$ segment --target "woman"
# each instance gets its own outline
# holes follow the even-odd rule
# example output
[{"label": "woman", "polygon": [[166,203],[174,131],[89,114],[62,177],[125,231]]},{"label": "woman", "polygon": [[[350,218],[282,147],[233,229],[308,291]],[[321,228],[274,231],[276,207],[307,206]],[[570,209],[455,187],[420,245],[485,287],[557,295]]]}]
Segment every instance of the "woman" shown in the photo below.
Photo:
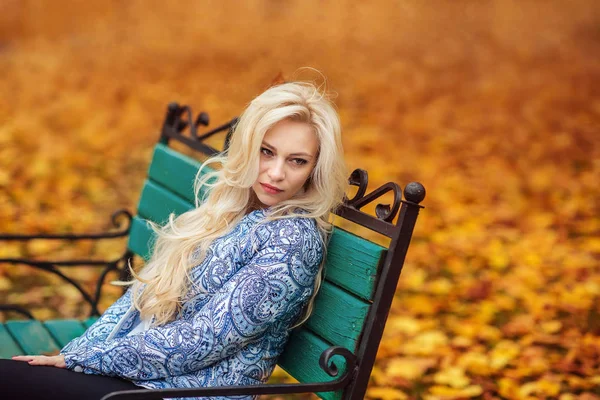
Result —
[{"label": "woman", "polygon": [[[208,185],[211,191],[203,202],[197,199],[196,208],[169,221],[163,228],[153,226],[158,236],[151,259],[130,284],[130,288],[80,337],[73,340],[56,356],[18,356],[15,360],[24,361],[7,381],[13,382],[24,376],[36,384],[32,391],[45,395],[57,385],[64,391],[52,395],[58,398],[99,398],[110,391],[138,388],[179,388],[258,384],[267,380],[284,348],[290,329],[307,319],[320,283],[328,232],[330,212],[341,202],[346,188],[346,177],[338,116],[330,102],[312,84],[295,82],[273,86],[253,100],[239,118],[228,152],[205,163],[220,163],[223,168],[196,181],[197,198],[201,186]],[[47,384],[41,385],[37,377],[43,368]],[[27,398],[21,391],[18,398]]]}]

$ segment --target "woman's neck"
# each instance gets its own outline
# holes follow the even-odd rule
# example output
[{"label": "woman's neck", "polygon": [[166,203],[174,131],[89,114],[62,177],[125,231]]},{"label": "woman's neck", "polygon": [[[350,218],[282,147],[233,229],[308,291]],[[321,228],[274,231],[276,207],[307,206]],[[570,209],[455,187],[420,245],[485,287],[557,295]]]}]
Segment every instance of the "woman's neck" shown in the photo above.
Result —
[{"label": "woman's neck", "polygon": [[260,202],[254,192],[252,192],[250,196],[250,199],[248,204],[246,208],[245,215],[246,215],[256,210],[266,208],[265,205]]}]

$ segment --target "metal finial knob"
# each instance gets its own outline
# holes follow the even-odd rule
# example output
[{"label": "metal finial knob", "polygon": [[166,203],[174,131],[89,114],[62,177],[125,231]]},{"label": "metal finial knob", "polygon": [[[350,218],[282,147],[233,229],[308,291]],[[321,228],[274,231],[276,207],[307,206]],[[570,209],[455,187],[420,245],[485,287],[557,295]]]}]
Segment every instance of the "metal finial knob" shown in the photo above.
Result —
[{"label": "metal finial knob", "polygon": [[404,195],[405,199],[411,202],[418,204],[425,198],[426,192],[425,188],[421,183],[417,182],[408,183],[404,189]]},{"label": "metal finial knob", "polygon": [[195,126],[203,125],[204,126],[208,126],[210,121],[209,115],[205,112],[200,112],[202,113],[199,113],[195,122]]}]

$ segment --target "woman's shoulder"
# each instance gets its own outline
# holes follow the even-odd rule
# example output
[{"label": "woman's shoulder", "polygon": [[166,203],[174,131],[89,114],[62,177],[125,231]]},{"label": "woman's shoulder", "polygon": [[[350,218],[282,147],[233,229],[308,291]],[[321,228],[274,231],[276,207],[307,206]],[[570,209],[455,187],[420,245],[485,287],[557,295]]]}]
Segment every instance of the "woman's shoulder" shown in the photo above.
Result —
[{"label": "woman's shoulder", "polygon": [[311,217],[307,216],[308,212],[298,208],[293,214],[274,218],[270,214],[268,209],[254,211],[260,219],[256,226],[256,232],[259,237],[268,237],[276,241],[281,241],[289,243],[303,242],[306,244],[313,243],[317,246],[321,246],[323,241],[315,219]]}]

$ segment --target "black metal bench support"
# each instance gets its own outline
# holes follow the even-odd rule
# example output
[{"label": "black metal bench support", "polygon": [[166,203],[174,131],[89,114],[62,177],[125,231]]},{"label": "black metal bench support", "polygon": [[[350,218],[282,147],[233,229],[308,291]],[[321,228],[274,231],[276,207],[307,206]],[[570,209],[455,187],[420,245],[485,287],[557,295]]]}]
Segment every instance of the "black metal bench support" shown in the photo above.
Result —
[{"label": "black metal bench support", "polygon": [[[108,273],[112,271],[118,271],[120,279],[129,279],[128,263],[132,262],[133,254],[126,250],[122,256],[114,260],[89,260],[85,259],[62,261],[46,261],[23,258],[1,258],[0,263],[21,264],[56,275],[73,286],[81,294],[84,301],[90,305],[90,316],[99,316],[98,304],[100,300],[102,286]],[[86,240],[101,240],[128,237],[131,225],[132,217],[131,213],[125,210],[119,210],[112,214],[111,220],[114,227],[119,230],[104,233],[82,234],[38,234],[34,235],[12,234],[0,234],[0,241],[20,241],[24,242],[38,239],[49,240],[77,241]],[[89,266],[105,266],[96,282],[94,293],[90,294],[77,282],[66,275],[58,268],[59,266],[64,267]],[[19,305],[7,304],[0,306],[0,311],[11,311],[16,312],[30,319],[35,319],[31,313]]]}]

